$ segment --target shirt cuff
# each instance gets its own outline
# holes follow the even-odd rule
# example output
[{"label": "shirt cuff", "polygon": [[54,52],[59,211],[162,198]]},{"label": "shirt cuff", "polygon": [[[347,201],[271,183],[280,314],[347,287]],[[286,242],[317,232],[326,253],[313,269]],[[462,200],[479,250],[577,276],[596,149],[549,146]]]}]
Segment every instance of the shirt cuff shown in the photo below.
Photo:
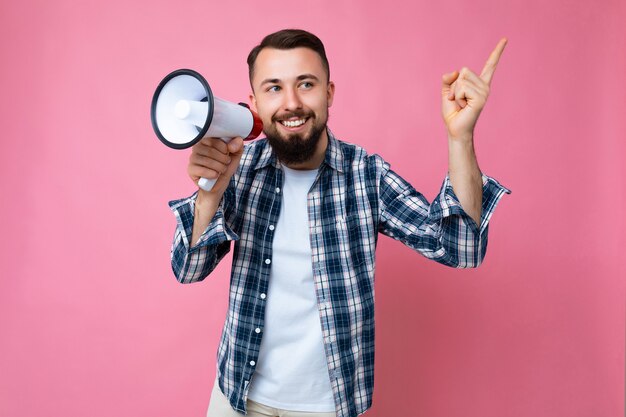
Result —
[{"label": "shirt cuff", "polygon": [[228,241],[232,241],[239,240],[239,236],[231,230],[225,221],[223,207],[223,199],[221,200],[216,213],[211,221],[198,240],[197,244],[191,248],[190,241],[192,237],[195,208],[195,203],[197,196],[196,192],[189,197],[177,200],[173,200],[168,203],[170,208],[175,215],[177,222],[177,226],[182,232],[182,240],[190,253],[194,252],[202,247],[219,244]]},{"label": "shirt cuff", "polygon": [[454,215],[460,215],[464,217],[472,229],[481,233],[485,230],[495,210],[497,204],[504,194],[511,194],[510,190],[502,185],[496,180],[486,175],[482,174],[483,189],[482,202],[481,224],[478,227],[475,222],[463,209],[456,195],[450,182],[449,175],[446,175],[439,194],[431,206],[429,216],[440,219]]}]

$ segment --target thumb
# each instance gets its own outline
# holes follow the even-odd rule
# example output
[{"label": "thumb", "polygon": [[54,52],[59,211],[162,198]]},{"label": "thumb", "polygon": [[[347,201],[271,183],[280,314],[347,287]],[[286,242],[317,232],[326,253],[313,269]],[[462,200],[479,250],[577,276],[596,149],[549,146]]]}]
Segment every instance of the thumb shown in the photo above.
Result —
[{"label": "thumb", "polygon": [[228,144],[228,150],[231,154],[235,154],[242,153],[243,149],[243,139],[240,137],[234,137]]}]

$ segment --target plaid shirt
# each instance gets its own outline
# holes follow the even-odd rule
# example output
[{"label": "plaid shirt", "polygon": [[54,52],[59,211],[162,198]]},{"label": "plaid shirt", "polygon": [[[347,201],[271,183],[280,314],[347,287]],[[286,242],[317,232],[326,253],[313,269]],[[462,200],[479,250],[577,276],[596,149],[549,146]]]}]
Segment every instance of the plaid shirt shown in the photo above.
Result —
[{"label": "plaid shirt", "polygon": [[[479,226],[464,212],[454,193],[447,176],[436,199],[431,204],[409,184],[390,169],[390,165],[377,155],[369,155],[360,147],[337,140],[329,131],[329,144],[317,177],[308,194],[308,213],[314,282],[328,370],[338,417],[353,417],[363,413],[371,406],[374,379],[374,289],[375,250],[379,232],[398,240],[428,258],[445,265],[458,268],[477,267],[483,259],[487,245],[488,223],[501,196],[511,192],[493,179],[483,175],[482,219]],[[224,195],[217,213],[194,247],[190,248],[196,195],[168,203],[178,219],[172,249],[172,268],[179,282],[190,283],[203,280],[230,250],[231,241],[235,241],[230,286],[229,306],[217,354],[218,384],[235,410],[245,413],[250,380],[253,376],[263,334],[265,309],[272,258],[272,240],[280,211],[283,176],[280,164],[265,138],[246,145],[239,167]]]}]

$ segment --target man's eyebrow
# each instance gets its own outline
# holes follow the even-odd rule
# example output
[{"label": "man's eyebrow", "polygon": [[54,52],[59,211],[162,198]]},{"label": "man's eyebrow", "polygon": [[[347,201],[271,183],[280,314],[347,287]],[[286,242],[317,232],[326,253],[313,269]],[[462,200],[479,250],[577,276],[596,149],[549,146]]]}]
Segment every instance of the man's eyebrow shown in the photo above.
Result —
[{"label": "man's eyebrow", "polygon": [[[296,79],[297,81],[301,81],[307,79],[312,79],[316,81],[320,81],[318,77],[312,74],[308,73],[304,74],[300,74]],[[263,80],[260,85],[262,86],[265,84],[280,84],[282,80],[275,78],[270,78]]]},{"label": "man's eyebrow", "polygon": [[273,79],[266,79],[262,81],[261,86],[268,83],[275,84],[279,84],[280,82],[280,80],[275,78]]},{"label": "man's eyebrow", "polygon": [[312,79],[316,81],[319,81],[318,77],[312,74],[303,74],[299,76],[298,75],[297,80],[300,81],[306,79]]}]

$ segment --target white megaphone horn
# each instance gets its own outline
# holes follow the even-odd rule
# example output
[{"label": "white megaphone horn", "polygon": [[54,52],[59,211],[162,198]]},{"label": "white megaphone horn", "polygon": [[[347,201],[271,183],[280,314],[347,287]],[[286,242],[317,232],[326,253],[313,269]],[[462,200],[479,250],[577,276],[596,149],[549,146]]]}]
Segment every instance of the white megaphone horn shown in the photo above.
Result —
[{"label": "white megaphone horn", "polygon": [[[218,137],[228,143],[233,137],[241,137],[245,140],[255,139],[262,131],[263,125],[259,116],[244,104],[237,104],[223,100],[213,96],[211,89],[205,78],[195,71],[188,69],[180,69],[170,73],[161,81],[154,94],[151,107],[151,118],[153,129],[160,140],[170,148],[179,149],[184,149],[192,146],[205,137]],[[198,183],[199,187],[209,192],[217,180],[201,178]]]}]

